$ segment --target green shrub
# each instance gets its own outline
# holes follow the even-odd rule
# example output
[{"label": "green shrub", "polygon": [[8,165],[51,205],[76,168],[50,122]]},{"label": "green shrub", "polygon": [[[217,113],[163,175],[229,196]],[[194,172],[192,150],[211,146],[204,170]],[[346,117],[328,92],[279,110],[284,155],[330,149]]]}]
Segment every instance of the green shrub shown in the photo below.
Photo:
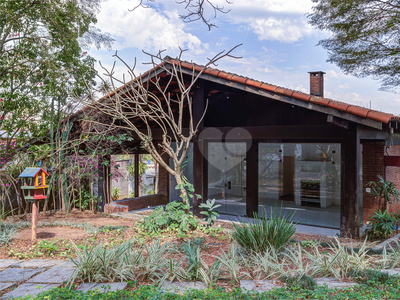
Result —
[{"label": "green shrub", "polygon": [[386,237],[390,235],[394,232],[395,228],[395,224],[398,220],[393,214],[389,213],[388,214],[386,210],[382,212],[379,208],[378,210],[374,212],[372,216],[370,218],[370,224],[369,222],[370,227],[366,232],[368,239],[372,239],[377,238],[381,239]]},{"label": "green shrub", "polygon": [[300,289],[313,290],[316,288],[317,284],[315,279],[310,276],[303,274],[299,276],[294,276],[286,275],[281,277],[281,279],[285,284],[286,282],[286,287],[291,290]]},{"label": "green shrub", "polygon": [[180,233],[185,233],[190,230],[195,230],[198,226],[198,221],[191,212],[187,213],[184,211],[190,209],[190,207],[181,202],[177,201],[174,201],[167,204],[165,210],[160,206],[154,209],[154,210],[150,216],[144,218],[142,222],[139,224],[139,228],[148,233],[158,233],[166,229],[170,229],[178,231]]},{"label": "green shrub", "polygon": [[17,232],[17,227],[10,224],[6,224],[0,223],[0,245],[8,244],[13,238],[16,234]]},{"label": "green shrub", "polygon": [[369,269],[365,269],[357,272],[352,273],[351,276],[353,278],[359,283],[367,284],[385,284],[391,277],[388,273],[379,271],[380,270]]},{"label": "green shrub", "polygon": [[276,250],[279,250],[286,245],[295,233],[296,229],[291,221],[292,215],[287,219],[281,216],[281,210],[279,214],[271,209],[271,215],[269,220],[265,217],[261,217],[256,213],[254,213],[254,218],[248,225],[242,220],[241,224],[232,223],[235,229],[232,235],[241,247],[252,252],[263,253],[272,247]]}]

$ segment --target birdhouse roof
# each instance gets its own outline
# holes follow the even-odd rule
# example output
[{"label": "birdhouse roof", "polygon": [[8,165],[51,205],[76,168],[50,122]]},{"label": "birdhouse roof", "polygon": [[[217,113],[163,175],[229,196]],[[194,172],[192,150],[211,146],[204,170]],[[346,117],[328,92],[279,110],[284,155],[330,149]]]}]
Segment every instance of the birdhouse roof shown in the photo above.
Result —
[{"label": "birdhouse roof", "polygon": [[20,179],[21,177],[28,178],[32,178],[36,176],[40,171],[44,172],[47,175],[49,175],[46,171],[41,168],[37,167],[38,168],[27,168],[19,175]]}]

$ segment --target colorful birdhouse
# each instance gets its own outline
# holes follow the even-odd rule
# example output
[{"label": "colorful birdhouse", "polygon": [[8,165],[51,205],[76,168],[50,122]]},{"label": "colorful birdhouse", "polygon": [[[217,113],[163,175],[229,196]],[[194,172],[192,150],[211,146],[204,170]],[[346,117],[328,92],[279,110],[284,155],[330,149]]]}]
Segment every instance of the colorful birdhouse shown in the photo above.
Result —
[{"label": "colorful birdhouse", "polygon": [[18,176],[22,179],[21,186],[22,191],[23,189],[25,199],[30,202],[34,202],[38,200],[45,200],[47,197],[47,192],[48,186],[46,183],[46,177],[49,174],[41,168],[27,168]]},{"label": "colorful birdhouse", "polygon": [[27,168],[18,176],[21,180],[21,190],[23,191],[25,199],[29,202],[32,202],[32,228],[31,226],[32,234],[32,241],[35,241],[37,236],[37,224],[39,205],[39,201],[47,199],[47,192],[48,186],[46,183],[46,177],[49,174],[41,168]]}]

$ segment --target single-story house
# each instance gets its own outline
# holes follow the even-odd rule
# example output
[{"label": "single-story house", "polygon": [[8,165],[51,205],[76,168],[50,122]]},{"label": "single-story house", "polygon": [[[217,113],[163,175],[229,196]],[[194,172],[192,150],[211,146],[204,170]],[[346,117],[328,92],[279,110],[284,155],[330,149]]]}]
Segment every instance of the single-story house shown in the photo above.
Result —
[{"label": "single-story house", "polygon": [[[370,194],[366,183],[378,180],[377,175],[381,175],[399,184],[398,166],[400,166],[400,118],[395,115],[333,100],[324,97],[324,72],[310,72],[310,94],[304,93],[208,67],[200,76],[192,92],[194,119],[201,120],[198,135],[194,138],[189,151],[185,175],[193,182],[196,193],[201,194],[203,199],[193,198],[193,211],[199,213],[199,204],[206,199],[215,199],[221,206],[218,212],[227,214],[252,216],[254,212],[267,215],[276,207],[287,215],[294,213],[293,220],[299,223],[340,229],[342,235],[359,236],[359,228],[378,207],[378,200]],[[169,201],[177,199],[173,181],[165,170],[160,170],[159,192]],[[181,61],[182,73],[190,79],[191,74],[202,70],[201,66]],[[157,76],[158,80],[168,80],[167,73],[153,69],[142,76]],[[138,155],[143,152],[136,143],[136,148],[132,146],[132,153]],[[76,124],[84,110],[70,118]],[[103,191],[108,189],[99,188],[99,195],[104,195],[101,199],[110,199]],[[391,212],[400,207],[394,204],[387,207]],[[208,103],[204,118],[200,119]],[[121,93],[126,92],[126,88],[120,88]],[[177,87],[171,82],[171,90]]]}]

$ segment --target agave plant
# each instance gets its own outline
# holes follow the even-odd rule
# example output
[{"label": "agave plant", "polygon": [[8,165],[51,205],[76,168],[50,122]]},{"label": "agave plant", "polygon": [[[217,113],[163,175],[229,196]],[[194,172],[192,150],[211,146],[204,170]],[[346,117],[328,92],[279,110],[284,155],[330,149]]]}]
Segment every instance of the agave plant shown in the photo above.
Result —
[{"label": "agave plant", "polygon": [[[316,272],[316,268],[314,264],[306,261],[304,258],[307,257],[308,252],[302,248],[299,242],[296,247],[287,248],[283,251],[282,255],[284,258],[284,263],[287,267],[286,275],[290,277],[297,278],[301,278],[305,276],[313,276]],[[291,268],[288,266],[295,266],[295,268]]]},{"label": "agave plant", "polygon": [[238,248],[236,244],[232,244],[228,252],[226,252],[222,251],[219,256],[216,257],[219,262],[220,262],[222,271],[228,274],[228,278],[233,281],[237,283],[239,283],[241,279],[242,279],[246,276],[242,274],[241,273],[241,269],[243,265],[243,256],[239,253]]},{"label": "agave plant", "polygon": [[387,248],[386,246],[383,248],[382,257],[381,259],[377,261],[378,265],[383,269],[388,269],[400,267],[400,243],[397,241],[395,241],[396,245],[394,248],[390,243]]},{"label": "agave plant", "polygon": [[279,254],[273,247],[262,253],[258,253],[256,252],[251,254],[250,259],[254,267],[255,267],[254,272],[256,275],[257,279],[267,279],[276,275],[280,275],[284,274],[284,265],[279,258]]},{"label": "agave plant", "polygon": [[281,213],[271,209],[271,214],[269,220],[265,217],[261,217],[256,213],[254,213],[254,218],[248,225],[242,219],[240,224],[231,223],[235,229],[233,233],[233,237],[241,247],[251,252],[263,253],[272,248],[278,251],[284,247],[294,235],[296,230],[295,227],[291,221],[292,215],[287,218],[284,218]]},{"label": "agave plant", "polygon": [[147,255],[143,260],[141,264],[135,267],[135,271],[137,271],[142,279],[150,279],[155,282],[159,280],[164,277],[165,273],[165,269],[167,269],[169,260],[168,258],[169,252],[171,248],[171,244],[167,241],[163,244],[161,244],[161,240],[159,239],[154,241],[150,245],[146,245],[144,248]]},{"label": "agave plant", "polygon": [[372,257],[368,254],[369,248],[368,248],[365,240],[358,249],[354,249],[352,246],[348,248],[341,244],[339,240],[335,237],[335,243],[330,246],[330,253],[320,253],[316,246],[313,254],[308,253],[308,257],[315,267],[315,274],[318,274],[322,276],[333,276],[340,279],[349,277],[353,274],[362,270],[370,268],[372,264]]}]

